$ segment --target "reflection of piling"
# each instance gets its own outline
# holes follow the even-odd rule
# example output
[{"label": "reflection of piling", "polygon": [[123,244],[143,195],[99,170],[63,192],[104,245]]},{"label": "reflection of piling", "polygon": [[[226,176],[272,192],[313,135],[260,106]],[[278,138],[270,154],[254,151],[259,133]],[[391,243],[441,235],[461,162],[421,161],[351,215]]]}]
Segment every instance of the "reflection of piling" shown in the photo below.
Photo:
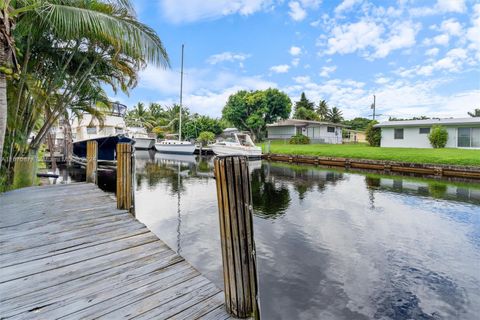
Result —
[{"label": "reflection of piling", "polygon": [[133,171],[134,167],[133,146],[129,143],[118,143],[116,151],[117,151],[117,177],[116,185],[117,207],[119,209],[125,209],[134,214],[134,197],[133,182],[134,176]]},{"label": "reflection of piling", "polygon": [[86,161],[87,159],[86,168],[86,182],[88,183],[92,183],[97,184],[98,182],[97,171],[98,173],[98,145],[97,141],[88,141],[87,144],[87,148]]},{"label": "reflection of piling", "polygon": [[257,296],[258,290],[256,268],[255,248],[253,230],[253,213],[251,189],[247,158],[242,156],[224,156],[215,158],[214,162],[220,222],[220,227],[224,280],[225,302],[227,311],[235,317],[244,318],[252,316],[259,318],[259,310]]}]

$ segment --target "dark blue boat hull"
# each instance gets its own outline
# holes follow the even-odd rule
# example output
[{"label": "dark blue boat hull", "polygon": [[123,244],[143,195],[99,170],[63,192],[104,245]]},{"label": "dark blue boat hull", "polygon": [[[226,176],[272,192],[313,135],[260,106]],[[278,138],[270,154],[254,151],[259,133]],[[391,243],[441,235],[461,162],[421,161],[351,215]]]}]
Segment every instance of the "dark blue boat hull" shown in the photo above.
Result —
[{"label": "dark blue boat hull", "polygon": [[87,141],[97,141],[98,145],[98,160],[112,161],[116,160],[116,147],[118,143],[129,143],[134,144],[134,141],[131,139],[122,135],[118,135],[116,136],[105,137],[99,138],[86,140],[75,142],[73,144],[73,155],[82,158],[86,158],[87,146]]}]

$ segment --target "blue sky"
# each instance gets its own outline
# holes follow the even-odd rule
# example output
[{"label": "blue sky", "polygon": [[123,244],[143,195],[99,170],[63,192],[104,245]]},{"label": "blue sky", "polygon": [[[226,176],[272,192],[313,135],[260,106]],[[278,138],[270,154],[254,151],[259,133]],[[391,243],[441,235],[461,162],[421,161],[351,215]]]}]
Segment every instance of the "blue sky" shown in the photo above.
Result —
[{"label": "blue sky", "polygon": [[467,112],[480,107],[480,2],[467,0],[393,1],[346,0],[342,1],[299,0],[295,1],[276,0],[133,0],[139,19],[154,28],[162,39],[171,59],[171,69],[164,70],[149,66],[140,73],[139,84],[128,96],[118,95],[112,98],[131,106],[140,101],[167,104],[178,102],[180,74],[180,60],[181,44],[185,44],[184,104],[194,112],[219,117],[229,95],[241,89],[253,90],[274,87],[286,92],[295,102],[303,90],[309,99],[317,102],[325,98],[331,106],[338,106],[347,118],[371,115],[372,94],[376,94],[378,112],[384,116],[408,117],[424,115],[442,117],[465,117]]}]

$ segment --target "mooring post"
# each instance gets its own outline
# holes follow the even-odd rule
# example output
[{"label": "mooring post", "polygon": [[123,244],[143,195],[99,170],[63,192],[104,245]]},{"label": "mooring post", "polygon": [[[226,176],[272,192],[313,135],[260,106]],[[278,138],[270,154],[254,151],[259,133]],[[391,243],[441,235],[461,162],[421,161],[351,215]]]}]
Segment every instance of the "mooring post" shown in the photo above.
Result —
[{"label": "mooring post", "polygon": [[32,157],[14,157],[14,172],[13,185],[15,189],[20,188],[32,186],[35,184],[36,170],[36,158]]},{"label": "mooring post", "polygon": [[253,213],[251,189],[247,158],[243,156],[219,156],[214,159],[214,165],[219,213],[224,282],[225,304],[227,312],[236,317],[241,318],[254,317],[259,320],[258,287],[257,280],[255,247],[253,229]]},{"label": "mooring post", "polygon": [[97,141],[88,141],[87,144],[87,153],[86,157],[87,161],[86,168],[86,182],[88,183],[92,183],[96,184],[98,183],[98,179],[97,175],[98,171],[98,145]]},{"label": "mooring post", "polygon": [[133,152],[133,146],[129,143],[118,143],[116,151],[117,151],[117,164],[116,185],[117,207],[119,209],[125,209],[134,214],[133,203],[133,168],[132,164]]}]

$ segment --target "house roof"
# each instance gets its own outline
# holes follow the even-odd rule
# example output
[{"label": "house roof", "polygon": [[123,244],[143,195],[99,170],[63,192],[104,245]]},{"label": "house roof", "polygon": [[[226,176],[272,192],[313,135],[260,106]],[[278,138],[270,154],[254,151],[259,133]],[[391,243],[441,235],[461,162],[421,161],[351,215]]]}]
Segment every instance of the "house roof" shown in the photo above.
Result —
[{"label": "house roof", "polygon": [[375,125],[375,127],[396,127],[417,126],[421,126],[444,125],[468,125],[472,124],[476,125],[480,125],[480,117],[471,117],[467,118],[458,118],[438,119],[416,120],[394,121],[381,122],[381,123]]},{"label": "house roof", "polygon": [[308,126],[323,125],[327,125],[341,127],[345,127],[345,125],[339,123],[335,123],[323,121],[304,120],[302,119],[285,119],[272,124],[267,124],[267,127],[279,127],[290,126],[301,127]]}]

